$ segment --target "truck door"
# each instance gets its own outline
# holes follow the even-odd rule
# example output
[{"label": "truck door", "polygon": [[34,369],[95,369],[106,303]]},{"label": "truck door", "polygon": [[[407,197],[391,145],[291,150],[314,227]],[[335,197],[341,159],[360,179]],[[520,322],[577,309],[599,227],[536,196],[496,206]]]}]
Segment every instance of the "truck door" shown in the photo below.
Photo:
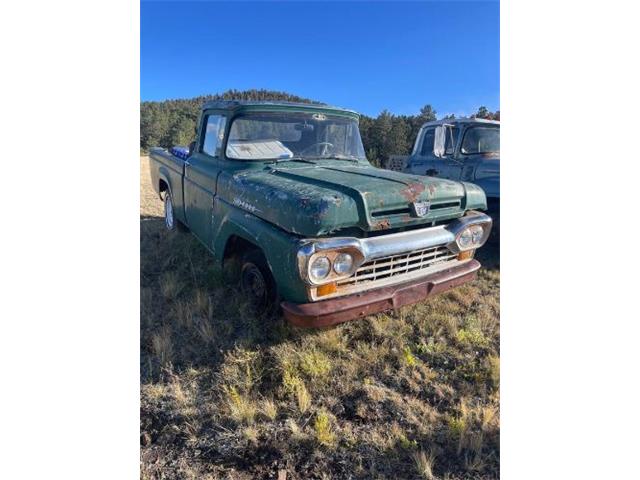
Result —
[{"label": "truck door", "polygon": [[[469,126],[464,130],[458,150],[459,154],[459,158],[463,163],[461,180],[473,182],[476,177],[477,171],[485,162],[494,163],[498,159],[500,154],[499,137],[499,125],[487,124],[476,124]],[[489,167],[489,171],[494,170],[494,167]]]},{"label": "truck door", "polygon": [[210,114],[203,117],[199,138],[196,144],[196,152],[186,161],[183,187],[184,193],[185,214],[188,227],[207,247],[211,247],[213,202],[216,191],[216,183],[220,168],[219,160],[226,121],[226,117],[216,114]]}]

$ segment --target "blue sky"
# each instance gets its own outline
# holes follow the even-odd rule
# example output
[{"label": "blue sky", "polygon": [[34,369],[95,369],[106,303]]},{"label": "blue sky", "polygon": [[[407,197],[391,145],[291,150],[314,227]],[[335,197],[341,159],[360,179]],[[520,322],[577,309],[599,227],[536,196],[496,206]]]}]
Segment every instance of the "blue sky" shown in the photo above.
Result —
[{"label": "blue sky", "polygon": [[232,89],[262,88],[282,91],[352,109],[374,117],[385,108],[395,114],[415,114],[424,104],[431,103],[439,114],[471,114],[482,104],[493,110],[499,109],[499,3],[495,1],[357,2],[186,2],[142,1],[141,6],[141,100],[185,98]]}]

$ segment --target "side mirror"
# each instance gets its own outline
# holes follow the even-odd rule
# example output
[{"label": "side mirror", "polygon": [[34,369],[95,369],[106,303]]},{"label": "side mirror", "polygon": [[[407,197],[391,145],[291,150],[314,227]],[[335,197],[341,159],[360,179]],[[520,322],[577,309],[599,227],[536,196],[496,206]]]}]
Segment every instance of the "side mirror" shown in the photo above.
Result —
[{"label": "side mirror", "polygon": [[445,156],[446,132],[446,127],[441,125],[436,127],[434,136],[433,153],[435,157],[442,158]]}]

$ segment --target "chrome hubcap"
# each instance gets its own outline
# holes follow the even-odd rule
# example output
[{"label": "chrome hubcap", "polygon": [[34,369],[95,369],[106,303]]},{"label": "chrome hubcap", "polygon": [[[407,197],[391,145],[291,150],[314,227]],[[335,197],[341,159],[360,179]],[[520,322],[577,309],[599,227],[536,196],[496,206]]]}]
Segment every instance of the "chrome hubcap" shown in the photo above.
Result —
[{"label": "chrome hubcap", "polygon": [[167,195],[165,199],[165,222],[166,226],[168,229],[172,229],[174,224],[173,212],[172,203],[170,195]]}]

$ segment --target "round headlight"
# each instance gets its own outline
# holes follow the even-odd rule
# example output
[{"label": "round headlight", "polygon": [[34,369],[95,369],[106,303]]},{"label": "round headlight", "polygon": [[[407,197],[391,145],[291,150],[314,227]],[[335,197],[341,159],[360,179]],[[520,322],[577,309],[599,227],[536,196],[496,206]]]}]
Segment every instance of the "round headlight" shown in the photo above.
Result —
[{"label": "round headlight", "polygon": [[459,235],[458,239],[458,243],[461,249],[462,248],[467,248],[471,246],[473,241],[473,235],[470,227],[463,230],[463,232]]},{"label": "round headlight", "polygon": [[336,273],[340,275],[346,274],[350,272],[353,266],[353,258],[350,254],[346,253],[341,253],[334,258],[333,268]]},{"label": "round headlight", "polygon": [[319,280],[323,279],[327,277],[331,269],[331,263],[329,259],[325,256],[318,256],[312,263],[310,269],[310,273],[312,280]]},{"label": "round headlight", "polygon": [[475,226],[470,227],[472,238],[472,243],[476,245],[478,245],[480,242],[483,236],[484,230],[482,226],[478,225],[473,225]]}]

